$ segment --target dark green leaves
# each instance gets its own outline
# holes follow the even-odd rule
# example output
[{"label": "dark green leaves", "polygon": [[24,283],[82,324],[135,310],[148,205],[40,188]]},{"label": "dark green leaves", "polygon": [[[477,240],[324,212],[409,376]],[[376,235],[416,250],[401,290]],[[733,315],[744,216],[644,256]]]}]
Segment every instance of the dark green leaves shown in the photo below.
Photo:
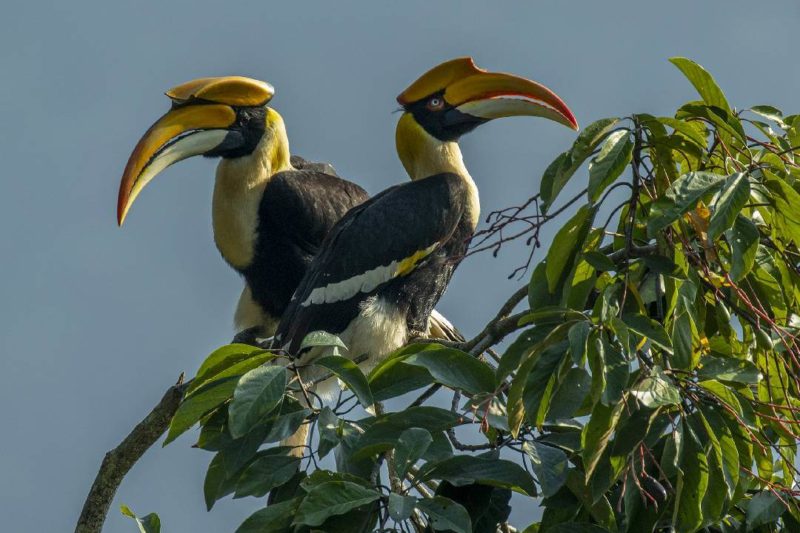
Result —
[{"label": "dark green leaves", "polygon": [[367,379],[355,363],[348,359],[338,356],[328,356],[316,360],[314,364],[326,368],[332,372],[353,391],[361,404],[366,407],[372,407],[374,400]]},{"label": "dark green leaves", "polygon": [[476,483],[505,488],[528,495],[536,495],[536,490],[530,475],[521,467],[515,463],[506,460],[481,458],[472,456],[460,455],[435,463],[426,465],[420,472],[421,480],[440,479],[445,480],[457,486]]},{"label": "dark green leaves", "polygon": [[299,498],[272,504],[268,507],[258,510],[246,520],[242,524],[236,531],[236,533],[284,533],[287,531],[291,531],[291,527],[295,513],[300,502]]},{"label": "dark green leaves", "polygon": [[217,407],[231,397],[236,387],[238,377],[229,377],[224,379],[210,383],[185,398],[174,415],[164,445],[168,444],[195,424],[207,413]]},{"label": "dark green leaves", "polygon": [[299,468],[300,461],[299,457],[280,455],[264,455],[254,460],[243,472],[236,483],[235,497],[239,498],[247,496],[253,496],[260,497],[266,495],[270,490],[283,484],[293,477]]},{"label": "dark green leaves", "polygon": [[698,372],[698,377],[702,379],[715,379],[723,381],[729,381],[747,384],[757,384],[761,377],[759,369],[751,362],[746,360],[731,358],[721,358],[709,356],[703,359],[703,366]]},{"label": "dark green leaves", "polygon": [[559,490],[566,480],[568,467],[566,454],[560,449],[533,441],[527,442],[522,446],[527,455],[537,479],[542,488],[542,496],[549,497],[553,495]]},{"label": "dark green leaves", "polygon": [[738,216],[735,220],[732,228],[726,232],[726,238],[731,247],[731,264],[730,275],[734,281],[739,281],[750,272],[753,267],[758,247],[759,235],[759,231],[753,222],[742,216]]},{"label": "dark green leaves", "polygon": [[494,371],[486,364],[466,353],[456,349],[440,347],[442,349],[421,351],[405,359],[406,364],[423,367],[431,374],[435,381],[449,387],[462,390],[472,394],[484,392],[488,393],[493,392],[496,386]]},{"label": "dark green leaves", "polygon": [[579,134],[570,150],[561,154],[546,170],[542,178],[540,190],[543,212],[551,206],[562,189],[583,163],[617,125],[619,119],[609,118],[597,121],[585,127]]},{"label": "dark green leaves", "polygon": [[698,201],[705,196],[717,191],[725,184],[728,178],[726,176],[709,172],[691,172],[682,176],[669,187],[665,194],[666,198],[654,203],[652,215],[647,224],[648,228],[648,233],[652,235],[676,220],[683,214],[695,207]]},{"label": "dark green leaves", "polygon": [[407,473],[408,469],[416,463],[425,453],[433,442],[432,436],[427,430],[420,428],[409,428],[400,434],[395,450],[395,465],[396,473],[400,479]]},{"label": "dark green leaves", "polygon": [[752,531],[761,526],[773,523],[783,514],[785,507],[783,503],[770,491],[763,491],[756,494],[748,503],[746,515],[747,521],[747,531]]},{"label": "dark green leaves", "polygon": [[447,498],[440,496],[435,496],[430,499],[422,499],[417,502],[417,507],[427,515],[430,519],[430,524],[433,529],[439,531],[451,531],[457,533],[472,533],[472,528],[470,518],[466,510],[460,505]]},{"label": "dark green leaves", "polygon": [[583,206],[578,211],[559,231],[554,238],[554,244],[548,251],[546,263],[546,275],[548,292],[554,293],[560,282],[572,270],[575,259],[585,241],[593,219],[595,211],[587,206]]},{"label": "dark green leaves", "polygon": [[[676,502],[672,520],[680,531],[693,531],[700,527],[703,522],[702,502],[708,487],[709,471],[708,458],[695,432],[684,423],[684,448],[680,466],[681,471],[678,475],[676,491]],[[720,490],[716,486],[713,490]]]},{"label": "dark green leaves", "polygon": [[288,380],[286,369],[280,366],[269,366],[265,365],[252,370],[243,376],[237,384],[229,410],[229,429],[233,437],[239,437],[250,431],[255,424],[265,415],[271,411],[281,402]]},{"label": "dark green leaves", "polygon": [[348,481],[330,481],[313,486],[298,508],[294,520],[294,524],[316,526],[322,525],[329,517],[342,514],[375,501],[380,498],[380,494],[376,491]]},{"label": "dark green leaves", "polygon": [[734,221],[743,207],[748,201],[750,194],[750,185],[747,173],[740,172],[729,176],[722,188],[714,205],[714,209],[709,224],[708,235],[711,240],[715,239],[733,225]]},{"label": "dark green leaves", "polygon": [[631,159],[633,148],[633,143],[630,138],[630,132],[626,130],[618,130],[609,135],[599,153],[592,161],[589,166],[589,181],[588,192],[591,202],[597,202],[605,189],[619,177]]}]

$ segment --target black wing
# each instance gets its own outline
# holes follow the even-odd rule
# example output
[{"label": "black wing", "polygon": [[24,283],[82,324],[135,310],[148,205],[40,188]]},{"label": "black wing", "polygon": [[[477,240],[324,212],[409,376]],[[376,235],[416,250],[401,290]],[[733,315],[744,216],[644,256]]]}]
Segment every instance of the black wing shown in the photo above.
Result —
[{"label": "black wing", "polygon": [[358,311],[360,303],[389,283],[407,275],[442,252],[442,246],[455,231],[464,212],[465,186],[462,179],[453,174],[442,174],[392,187],[347,213],[331,231],[301,282],[281,320],[275,337],[294,354],[307,333],[320,329],[340,333]]},{"label": "black wing", "polygon": [[292,170],[279,173],[272,177],[265,189],[260,205],[254,260],[243,273],[257,303],[271,316],[280,317],[288,306],[290,299],[327,234],[349,209],[367,200],[369,196],[361,187],[335,176],[311,170]]}]

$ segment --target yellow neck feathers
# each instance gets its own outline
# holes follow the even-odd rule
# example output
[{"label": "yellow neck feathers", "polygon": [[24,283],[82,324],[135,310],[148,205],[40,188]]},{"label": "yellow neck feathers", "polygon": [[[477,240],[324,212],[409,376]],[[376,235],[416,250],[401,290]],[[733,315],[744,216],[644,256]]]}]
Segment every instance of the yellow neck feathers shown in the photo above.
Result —
[{"label": "yellow neck feathers", "polygon": [[442,141],[432,136],[408,113],[404,113],[397,124],[396,133],[396,147],[398,155],[405,169],[412,180],[422,179],[446,172],[452,173],[461,177],[467,185],[470,192],[467,205],[467,214],[473,224],[473,228],[477,226],[480,215],[480,207],[478,190],[464,163],[458,143],[454,141]]},{"label": "yellow neck feathers", "polygon": [[282,117],[271,108],[267,108],[265,133],[253,152],[246,156],[222,160],[218,166],[212,204],[213,231],[216,245],[227,262],[236,268],[245,268],[250,264],[253,258],[258,220],[258,210],[264,189],[272,176],[281,171],[291,169],[288,138]]}]

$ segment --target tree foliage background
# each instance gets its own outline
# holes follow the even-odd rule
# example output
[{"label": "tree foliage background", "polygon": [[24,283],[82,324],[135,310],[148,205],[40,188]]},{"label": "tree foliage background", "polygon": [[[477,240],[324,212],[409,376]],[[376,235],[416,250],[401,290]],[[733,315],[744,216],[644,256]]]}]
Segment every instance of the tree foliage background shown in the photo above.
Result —
[{"label": "tree foliage background", "polygon": [[[241,345],[228,345],[212,353],[197,372],[171,425],[167,443],[199,422],[202,429],[196,446],[212,453],[204,488],[207,506],[228,495],[266,499],[266,505],[239,525],[237,532],[368,531],[420,531],[491,532],[515,528],[529,532],[604,531],[751,531],[800,530],[795,480],[800,398],[797,334],[800,287],[800,169],[794,160],[800,143],[800,119],[767,105],[740,111],[732,107],[709,73],[688,59],[671,59],[701,97],[682,105],[671,118],[640,114],[597,121],[584,128],[570,149],[557,157],[541,177],[540,194],[521,205],[490,214],[470,253],[499,250],[515,241],[537,248],[539,228],[571,209],[578,209],[561,227],[540,263],[524,265],[515,275],[529,272],[529,283],[515,294],[476,338],[453,346],[416,341],[389,357],[365,377],[355,364],[337,355],[339,340],[323,333],[309,335],[306,343],[329,346],[331,355],[315,362],[347,387],[335,403],[324,405],[300,382],[292,361],[270,364],[287,356]],[[507,524],[511,491],[524,495],[523,505],[542,505],[542,520],[532,524]],[[303,424],[311,424],[314,438],[301,459],[276,444]],[[558,195],[569,180],[584,180],[586,190],[566,201]],[[136,519],[143,532],[159,529],[157,516]],[[431,405],[446,390],[451,391],[450,409]],[[330,454],[336,458],[334,468],[319,463]],[[385,412],[379,401],[402,406]],[[358,414],[357,404],[378,414]],[[305,394],[311,409],[296,400]]]}]

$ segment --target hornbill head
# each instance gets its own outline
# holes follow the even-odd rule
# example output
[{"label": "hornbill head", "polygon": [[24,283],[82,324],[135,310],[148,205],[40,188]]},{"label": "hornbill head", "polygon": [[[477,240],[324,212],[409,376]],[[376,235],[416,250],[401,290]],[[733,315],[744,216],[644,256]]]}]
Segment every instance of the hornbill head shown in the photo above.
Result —
[{"label": "hornbill head", "polygon": [[[563,101],[552,91],[539,83],[507,73],[490,72],[477,67],[471,57],[464,57],[445,62],[426,72],[396,98],[405,112],[401,121],[414,122],[431,136],[443,143],[455,141],[478,126],[496,118],[515,116],[535,116],[547,118],[577,130],[578,124],[573,114]],[[403,160],[403,151],[415,148],[404,145],[405,141],[398,137],[398,150]]]},{"label": "hornbill head", "polygon": [[137,144],[128,161],[121,181],[118,199],[117,214],[119,226],[123,223],[129,209],[145,185],[164,169],[181,160],[194,156],[233,158],[247,155],[253,152],[263,136],[271,115],[279,116],[266,106],[275,93],[273,87],[265,82],[238,76],[198,78],[173,88],[164,93],[172,100],[172,108],[151,126]]}]

